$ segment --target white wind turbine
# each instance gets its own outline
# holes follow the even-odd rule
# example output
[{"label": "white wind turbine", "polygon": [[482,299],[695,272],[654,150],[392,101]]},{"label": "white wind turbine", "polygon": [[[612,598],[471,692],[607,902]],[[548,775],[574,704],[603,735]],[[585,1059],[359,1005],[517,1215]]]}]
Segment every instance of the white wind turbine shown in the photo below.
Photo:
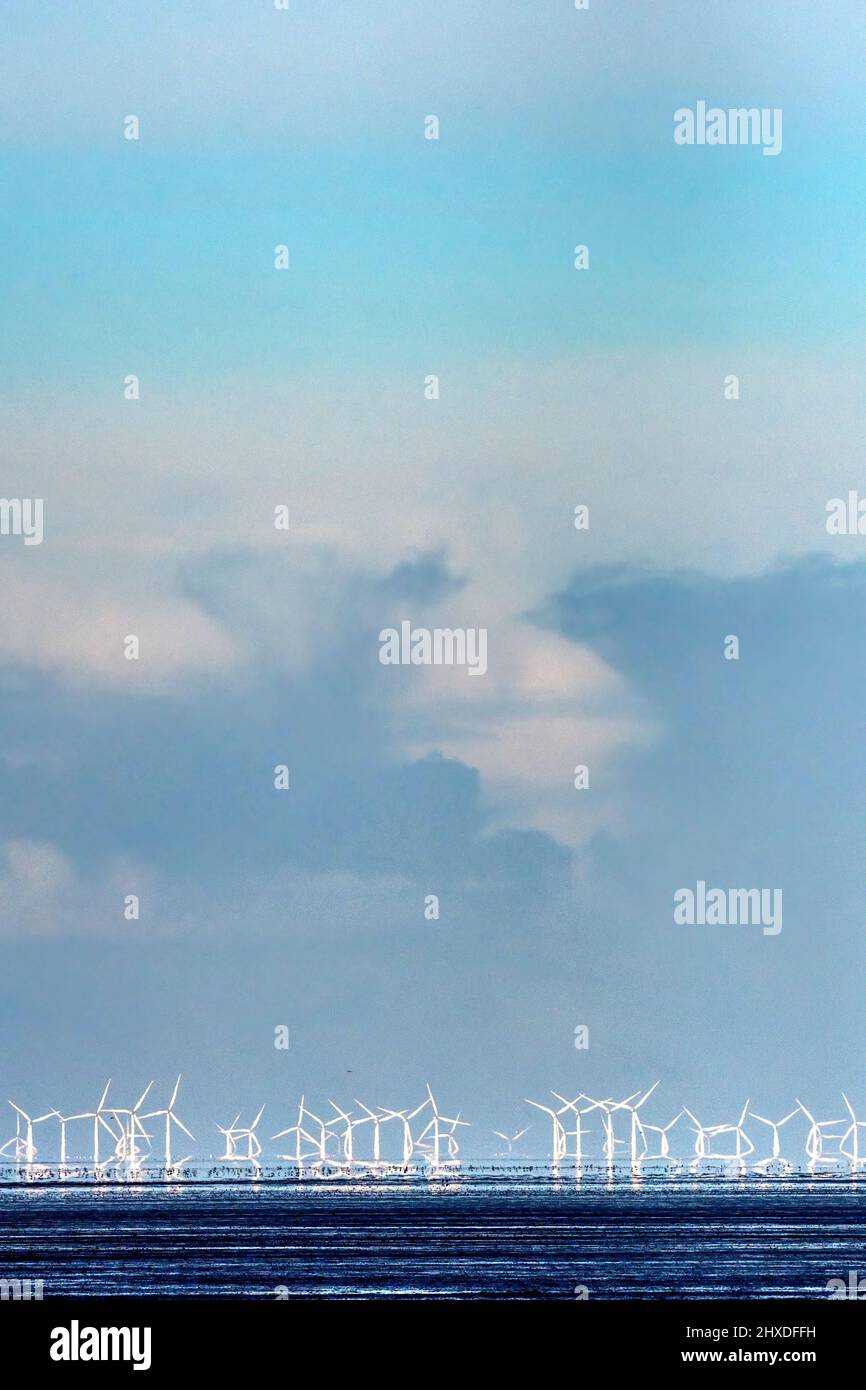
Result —
[{"label": "white wind turbine", "polygon": [[506,1153],[498,1156],[510,1156],[513,1152],[513,1146],[532,1126],[526,1126],[510,1136],[500,1131],[491,1131],[495,1136],[503,1140],[508,1146]]},{"label": "white wind turbine", "polygon": [[150,1137],[143,1125],[140,1110],[154,1083],[150,1081],[132,1108],[107,1107],[107,1111],[121,1126],[121,1134],[116,1144],[114,1157],[119,1162],[126,1162],[132,1171],[140,1168],[144,1150],[139,1149],[139,1139],[145,1140],[149,1147]]},{"label": "white wind turbine", "polygon": [[[582,1092],[569,1102],[557,1092],[550,1092],[562,1104],[556,1110],[537,1102],[526,1100],[529,1104],[551,1116],[553,1125],[552,1161],[555,1167],[562,1159],[570,1158],[580,1164],[583,1160],[583,1140],[585,1132],[583,1125],[583,1116],[601,1107],[601,1103]],[[574,1130],[567,1130],[561,1117],[570,1114],[574,1115]],[[571,1137],[574,1141],[574,1153],[568,1154],[568,1141]],[[580,1101],[588,1101],[589,1105],[581,1106]]]},{"label": "white wind turbine", "polygon": [[[658,1080],[633,1104],[640,1092],[633,1093],[621,1102],[613,1102],[611,1098],[598,1103],[604,1114],[603,1124],[606,1136],[603,1148],[604,1156],[611,1162],[615,1161],[617,1146],[628,1143],[630,1162],[634,1165],[638,1160],[638,1140],[646,1148],[646,1141],[638,1111],[659,1084]],[[628,1111],[630,1118],[629,1140],[620,1140],[616,1139],[614,1116],[617,1111]]]},{"label": "white wind turbine", "polygon": [[791,1168],[792,1164],[788,1160],[781,1158],[781,1142],[779,1133],[780,1129],[800,1112],[802,1107],[798,1106],[777,1122],[752,1111],[748,1112],[755,1120],[771,1128],[773,1132],[772,1141],[772,1151],[770,1156],[755,1163],[755,1170],[767,1169],[772,1163],[780,1163],[786,1168]]},{"label": "white wind turbine", "polygon": [[142,1121],[152,1118],[164,1117],[165,1123],[164,1148],[164,1166],[170,1170],[181,1166],[188,1161],[189,1155],[173,1163],[171,1152],[171,1135],[172,1125],[176,1126],[186,1134],[189,1138],[194,1140],[194,1136],[174,1113],[174,1107],[178,1094],[181,1077],[179,1074],[167,1108],[155,1110],[141,1116]]},{"label": "white wind turbine", "polygon": [[[334,1117],[327,1121],[327,1129],[325,1135],[325,1145],[328,1137],[335,1137],[338,1141],[340,1150],[339,1161],[344,1162],[351,1168],[354,1161],[354,1152],[353,1131],[356,1125],[368,1122],[365,1118],[353,1120],[350,1112],[346,1112],[330,1098],[329,1103],[335,1113]],[[344,1127],[341,1135],[332,1127],[338,1123],[342,1123]]]},{"label": "white wind turbine", "polygon": [[[259,1167],[258,1158],[261,1153],[262,1149],[255,1132],[265,1108],[263,1104],[250,1127],[238,1127],[239,1113],[228,1129],[218,1125],[217,1128],[226,1136],[226,1153],[221,1157],[225,1161],[249,1160],[255,1167]],[[238,1152],[238,1146],[242,1141],[246,1141],[246,1153]]]},{"label": "white wind turbine", "polygon": [[93,1119],[93,1164],[96,1169],[100,1169],[103,1165],[100,1160],[99,1153],[99,1147],[100,1129],[106,1130],[116,1145],[123,1134],[122,1127],[120,1137],[106,1119],[105,1115],[110,1113],[105,1106],[111,1082],[110,1078],[105,1087],[95,1112],[86,1112],[68,1118],[73,1119]]},{"label": "white wind turbine", "polygon": [[[684,1111],[693,1121],[696,1128],[697,1137],[695,1147],[696,1163],[706,1158],[725,1161],[733,1159],[741,1160],[753,1152],[755,1147],[743,1128],[748,1113],[749,1101],[747,1099],[737,1122],[733,1124],[720,1124],[707,1127],[702,1125],[688,1108],[684,1107]],[[734,1155],[721,1152],[713,1152],[712,1141],[723,1134],[732,1134],[736,1135]],[[749,1146],[744,1149],[743,1144]]]},{"label": "white wind turbine", "polygon": [[59,1121],[60,1133],[60,1157],[59,1162],[61,1168],[65,1167],[67,1162],[67,1152],[66,1125],[74,1121],[93,1118],[93,1112],[65,1116],[55,1109],[51,1114]]},{"label": "white wind turbine", "polygon": [[378,1139],[380,1130],[388,1123],[393,1120],[399,1121],[402,1128],[402,1164],[405,1168],[411,1161],[414,1148],[414,1141],[411,1128],[410,1118],[417,1114],[417,1110],[411,1113],[401,1110],[394,1110],[381,1106],[381,1116],[375,1139]]},{"label": "white wind turbine", "polygon": [[[857,1120],[853,1109],[846,1095],[842,1092],[844,1102],[853,1121],[846,1131],[840,1142],[840,1152],[850,1159],[853,1164],[857,1166],[866,1161],[866,1157],[860,1155],[859,1128],[866,1128],[866,1123]],[[850,1138],[850,1148],[845,1147]]]},{"label": "white wind turbine", "polygon": [[[277,1155],[300,1166],[309,1160],[318,1161],[321,1157],[321,1145],[310,1131],[305,1126],[305,1116],[309,1115],[315,1122],[317,1117],[307,1110],[302,1096],[299,1105],[297,1124],[288,1127],[271,1137],[272,1141],[290,1134],[295,1134],[295,1153]],[[312,1146],[311,1152],[306,1153],[302,1152],[302,1139]]]},{"label": "white wind turbine", "polygon": [[552,1123],[552,1141],[551,1158],[553,1165],[557,1166],[566,1155],[566,1139],[564,1127],[559,1117],[559,1112],[550,1107],[526,1098],[526,1102],[535,1108],[549,1115]]},{"label": "white wind turbine", "polygon": [[836,1142],[840,1144],[847,1138],[848,1131],[843,1135],[830,1132],[836,1127],[845,1123],[845,1119],[818,1121],[795,1096],[798,1106],[810,1123],[806,1141],[806,1151],[812,1165],[823,1163],[834,1163],[838,1157],[838,1153],[830,1153],[825,1155],[824,1146],[826,1142]]},{"label": "white wind turbine", "polygon": [[99,1152],[100,1128],[108,1133],[114,1144],[116,1154],[116,1146],[123,1136],[123,1130],[119,1136],[104,1116],[111,1113],[104,1108],[111,1082],[109,1079],[103,1092],[96,1110],[91,1112],[82,1112],[64,1117],[57,1111],[53,1112],[60,1121],[61,1133],[61,1166],[66,1162],[66,1140],[65,1125],[74,1121],[85,1120],[93,1120],[93,1163],[96,1170],[105,1165],[100,1161]]},{"label": "white wind turbine", "polygon": [[[355,1126],[360,1126],[369,1123],[373,1125],[372,1152],[371,1167],[375,1169],[381,1165],[381,1129],[387,1114],[377,1112],[371,1109],[355,1097],[355,1103],[366,1113],[354,1121]],[[395,1117],[398,1112],[390,1112],[391,1117]]]},{"label": "white wind turbine", "polygon": [[[554,1098],[561,1101],[562,1105],[557,1113],[561,1115],[572,1114],[574,1118],[574,1129],[570,1131],[565,1130],[563,1123],[563,1131],[566,1147],[565,1157],[569,1157],[567,1150],[567,1142],[569,1138],[574,1138],[574,1152],[571,1156],[578,1164],[584,1160],[583,1145],[584,1136],[592,1131],[583,1127],[583,1117],[593,1111],[602,1109],[602,1103],[585,1093],[581,1093],[570,1101],[556,1092],[552,1092]],[[582,1100],[589,1103],[585,1105],[581,1105]]]},{"label": "white wind turbine", "polygon": [[313,1121],[318,1128],[318,1137],[314,1142],[318,1148],[317,1161],[322,1164],[330,1162],[327,1150],[328,1139],[332,1136],[332,1131],[328,1128],[328,1124],[308,1108],[305,1108],[305,1114]]},{"label": "white wind turbine", "polygon": [[[670,1158],[669,1132],[677,1123],[685,1112],[681,1109],[675,1117],[664,1126],[660,1126],[642,1122],[640,1126],[644,1142],[644,1148],[637,1161],[666,1159]],[[649,1147],[646,1137],[647,1133],[654,1133],[659,1135],[659,1154],[649,1154]]]},{"label": "white wind turbine", "polygon": [[[440,1114],[434,1097],[428,1082],[427,1087],[427,1099],[406,1117],[410,1121],[430,1106],[432,1111],[431,1117],[414,1142],[414,1149],[425,1155],[434,1169],[457,1162],[460,1149],[454,1134],[457,1126],[468,1127],[468,1123],[460,1120],[459,1115],[453,1119]],[[447,1151],[447,1157],[443,1159],[441,1151],[443,1140]]]},{"label": "white wind turbine", "polygon": [[[0,1148],[0,1153],[4,1153],[10,1146],[14,1146],[14,1155],[17,1162],[23,1159],[26,1164],[31,1164],[35,1161],[37,1150],[33,1140],[33,1129],[35,1125],[54,1117],[55,1113],[53,1110],[34,1118],[30,1117],[24,1110],[13,1102],[9,1101],[10,1105],[16,1113],[16,1135]],[[21,1138],[21,1119],[25,1120],[25,1139]]]}]

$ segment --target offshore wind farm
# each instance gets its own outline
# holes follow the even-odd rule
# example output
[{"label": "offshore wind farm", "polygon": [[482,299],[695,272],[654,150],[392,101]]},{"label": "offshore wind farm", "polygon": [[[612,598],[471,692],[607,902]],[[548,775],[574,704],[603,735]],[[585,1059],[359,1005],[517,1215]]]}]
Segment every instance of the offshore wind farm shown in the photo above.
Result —
[{"label": "offshore wind farm", "polygon": [[179,1075],[171,1085],[151,1081],[128,1092],[111,1081],[93,1088],[90,1107],[58,1109],[7,1102],[9,1135],[0,1146],[0,1267],[4,1297],[103,1296],[283,1299],[673,1299],[832,1297],[858,1267],[866,1186],[865,1121],[846,1094],[831,1111],[798,1100],[780,1112],[745,1100],[729,1109],[664,1104],[659,1082],[624,1095],[555,1092],[515,1102],[502,1126],[476,1126],[426,1084],[409,1104],[345,1098],[277,1103],[243,1096],[208,1125],[188,1124],[190,1099]]},{"label": "offshore wind farm", "polygon": [[[68,1112],[53,1107],[35,1115],[9,1098],[11,1133],[0,1146],[0,1183],[68,1181],[111,1183],[327,1179],[458,1178],[465,1175],[522,1173],[631,1176],[688,1174],[697,1177],[860,1174],[866,1168],[865,1119],[860,1119],[844,1091],[836,1115],[820,1119],[800,1100],[776,1121],[761,1114],[747,1098],[737,1113],[708,1120],[685,1105],[667,1115],[657,1102],[658,1082],[620,1098],[550,1092],[549,1102],[527,1098],[522,1102],[537,1118],[514,1129],[488,1131],[500,1143],[485,1154],[475,1146],[470,1162],[461,1151],[461,1132],[472,1129],[471,1121],[443,1112],[429,1083],[420,1102],[406,1107],[372,1106],[355,1097],[348,1109],[331,1099],[314,1110],[302,1094],[291,1123],[268,1134],[264,1104],[239,1110],[229,1124],[212,1123],[222,1142],[214,1148],[193,1133],[178,1112],[182,1076],[178,1075],[163,1105],[154,1104],[152,1079],[134,1100],[115,1095],[109,1078],[94,1108]],[[646,1109],[656,1096],[656,1110]]]}]

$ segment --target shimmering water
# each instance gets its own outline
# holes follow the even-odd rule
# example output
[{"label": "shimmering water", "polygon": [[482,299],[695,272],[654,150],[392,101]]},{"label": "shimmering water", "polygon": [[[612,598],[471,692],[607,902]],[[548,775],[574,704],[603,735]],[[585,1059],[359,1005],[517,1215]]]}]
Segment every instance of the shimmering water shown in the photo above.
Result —
[{"label": "shimmering water", "polygon": [[827,1297],[827,1281],[855,1270],[866,1276],[866,1183],[849,1175],[738,1180],[686,1175],[645,1180],[586,1175],[580,1182],[539,1174],[468,1174],[451,1181],[391,1180],[152,1185],[17,1184],[0,1188],[0,1278],[44,1279],[44,1297],[119,1295],[275,1298],[280,1287],[291,1297],[573,1300],[576,1286],[585,1286],[590,1298],[630,1299]]}]

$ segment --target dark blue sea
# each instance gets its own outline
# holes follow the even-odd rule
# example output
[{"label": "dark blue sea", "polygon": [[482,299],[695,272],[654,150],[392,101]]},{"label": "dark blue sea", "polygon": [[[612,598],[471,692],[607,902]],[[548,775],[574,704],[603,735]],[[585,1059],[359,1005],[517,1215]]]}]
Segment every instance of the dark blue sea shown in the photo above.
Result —
[{"label": "dark blue sea", "polygon": [[43,1279],[43,1296],[137,1296],[254,1299],[258,1298],[572,1300],[581,1296],[605,1299],[826,1298],[829,1279],[866,1276],[866,1182],[852,1175],[756,1179],[679,1175],[636,1180],[630,1175],[551,1176],[543,1170],[518,1173],[473,1172],[445,1180],[242,1181],[153,1183],[14,1182],[0,1185],[0,1278]]}]

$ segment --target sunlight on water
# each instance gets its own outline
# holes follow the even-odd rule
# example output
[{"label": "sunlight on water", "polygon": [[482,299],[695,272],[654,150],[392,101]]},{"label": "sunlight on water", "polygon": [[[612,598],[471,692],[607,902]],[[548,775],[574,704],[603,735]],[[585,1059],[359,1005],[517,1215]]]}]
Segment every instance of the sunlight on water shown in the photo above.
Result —
[{"label": "sunlight on water", "polygon": [[95,1184],[37,1181],[0,1187],[0,1277],[44,1279],[44,1295],[129,1295],[270,1298],[472,1298],[573,1300],[585,1289],[589,1298],[827,1297],[827,1281],[866,1266],[863,1178],[845,1172],[761,1177],[685,1172],[643,1174],[515,1169],[466,1171],[429,1180],[417,1176],[359,1180],[251,1181]]}]

